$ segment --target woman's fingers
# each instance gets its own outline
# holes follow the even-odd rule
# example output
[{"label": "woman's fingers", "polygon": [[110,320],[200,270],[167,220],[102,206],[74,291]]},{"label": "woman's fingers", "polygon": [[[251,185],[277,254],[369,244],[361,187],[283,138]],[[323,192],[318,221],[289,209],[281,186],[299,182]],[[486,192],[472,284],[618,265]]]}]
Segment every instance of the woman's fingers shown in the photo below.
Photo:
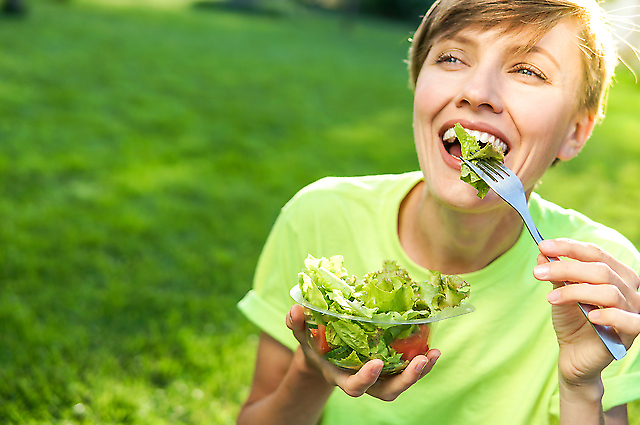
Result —
[{"label": "woman's fingers", "polygon": [[353,397],[358,397],[367,393],[370,395],[385,401],[393,401],[403,392],[414,384],[431,370],[440,355],[440,350],[431,349],[426,355],[416,356],[402,373],[387,377],[380,377],[383,366],[382,360],[376,359],[368,361],[357,373],[353,374],[339,370],[331,365],[331,369],[335,371],[334,378],[335,384],[339,387],[347,394]]},{"label": "woman's fingers", "polygon": [[423,355],[416,356],[410,363],[402,373],[388,377],[380,378],[365,391],[369,394],[384,401],[394,401],[399,395],[410,387],[429,372],[433,367],[440,355],[440,351],[433,349]]},{"label": "woman's fingers", "polygon": [[417,355],[402,373],[387,377],[380,377],[383,365],[382,360],[377,359],[368,361],[357,373],[353,374],[341,373],[336,378],[336,384],[347,394],[353,397],[359,397],[366,393],[382,400],[387,401],[393,401],[403,392],[418,381],[422,377],[431,370],[440,354],[439,350],[430,350],[427,356]]},{"label": "woman's fingers", "polygon": [[357,373],[352,375],[347,373],[341,374],[336,377],[336,384],[347,394],[353,397],[358,397],[363,395],[373,385],[374,385],[380,376],[383,366],[383,361],[378,359],[368,361]]},{"label": "woman's fingers", "polygon": [[[558,304],[571,301],[576,301],[640,312],[640,295],[632,288],[614,271],[607,265],[603,263],[589,263],[570,261],[558,261],[538,265],[534,269],[534,276],[540,280],[556,282],[562,281],[586,283],[590,285],[577,284],[564,286],[554,291],[549,296],[555,297]],[[553,301],[550,297],[549,301]]]},{"label": "woman's fingers", "polygon": [[[426,365],[422,366],[416,364],[416,372],[419,372],[418,380],[423,377],[431,371],[441,354],[440,350],[434,349],[430,349],[425,355],[428,361]],[[421,371],[420,369],[421,366]]]},{"label": "woman's fingers", "polygon": [[546,240],[541,242],[539,245],[540,252],[548,257],[564,257],[573,259],[588,263],[604,263],[624,281],[630,287],[636,291],[638,290],[640,283],[638,276],[632,268],[622,263],[606,251],[594,244],[577,241],[570,239],[559,238],[561,239]]},{"label": "woman's fingers", "polygon": [[306,338],[305,329],[304,310],[302,306],[295,304],[291,308],[286,318],[286,324],[288,328],[292,330],[294,335],[299,342],[303,342]]},{"label": "woman's fingers", "polygon": [[430,371],[432,364],[429,368],[430,359],[425,356],[416,356],[403,372],[400,374],[389,377],[380,377],[383,366],[382,360],[377,359],[368,361],[357,373],[352,375],[346,374],[338,376],[335,383],[347,394],[353,397],[358,397],[366,393],[386,401],[392,401],[400,394],[416,382],[425,373],[424,369],[428,367]]},{"label": "woman's fingers", "polygon": [[421,378],[431,371],[440,355],[440,351],[433,349],[423,355],[416,356],[402,373],[376,382],[371,388],[368,393],[386,401],[393,401],[403,392],[413,385]]},{"label": "woman's fingers", "polygon": [[558,281],[579,282],[587,282],[593,284],[624,284],[624,286],[628,286],[621,276],[617,273],[607,264],[603,262],[562,261],[556,261],[538,265],[534,269],[534,276],[540,280]]},{"label": "woman's fingers", "polygon": [[628,348],[640,332],[640,315],[626,311],[614,308],[605,308],[601,309],[595,309],[588,314],[589,320],[596,324],[607,326],[613,326],[620,335],[624,343]]},{"label": "woman's fingers", "polygon": [[[539,244],[541,253],[538,259],[538,265],[534,269],[534,276],[540,280],[556,282],[560,281],[586,283],[591,285],[570,285],[555,290],[549,296],[549,301],[556,305],[576,301],[608,307],[614,307],[635,312],[640,312],[640,295],[638,291],[639,279],[637,274],[630,268],[617,260],[605,251],[593,244],[585,243],[567,239],[546,240]],[[557,256],[568,257],[579,261],[562,261],[546,262],[543,254],[550,257]]]},{"label": "woman's fingers", "polygon": [[630,311],[634,310],[620,290],[614,285],[571,284],[554,290],[548,294],[548,301],[552,304],[558,305],[578,302],[608,307],[613,307],[624,310]]},{"label": "woman's fingers", "polygon": [[298,341],[307,359],[311,361],[312,364],[316,364],[316,367],[320,368],[318,363],[321,359],[312,349],[307,341],[306,330],[306,326],[304,316],[304,309],[302,306],[295,304],[291,308],[286,317],[286,324],[289,329],[291,329],[294,336]]}]

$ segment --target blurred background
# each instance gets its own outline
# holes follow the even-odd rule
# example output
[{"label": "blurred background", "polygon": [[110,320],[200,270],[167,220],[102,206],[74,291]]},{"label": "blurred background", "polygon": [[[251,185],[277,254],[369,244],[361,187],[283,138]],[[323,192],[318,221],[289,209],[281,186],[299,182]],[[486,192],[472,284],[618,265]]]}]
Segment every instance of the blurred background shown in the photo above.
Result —
[{"label": "blurred background", "polygon": [[[258,331],[239,314],[235,305],[250,288],[257,257],[281,206],[303,186],[323,176],[402,172],[417,169],[411,130],[412,103],[405,62],[409,39],[430,2],[413,0],[241,0],[219,1],[158,0],[1,0],[0,44],[0,424],[165,424],[233,424],[250,386]],[[563,206],[576,209],[619,230],[640,247],[640,119],[640,87],[631,71],[621,66],[611,94],[608,115],[578,159],[555,167],[539,186],[539,193]],[[640,404],[630,406],[632,424],[640,424]]]}]

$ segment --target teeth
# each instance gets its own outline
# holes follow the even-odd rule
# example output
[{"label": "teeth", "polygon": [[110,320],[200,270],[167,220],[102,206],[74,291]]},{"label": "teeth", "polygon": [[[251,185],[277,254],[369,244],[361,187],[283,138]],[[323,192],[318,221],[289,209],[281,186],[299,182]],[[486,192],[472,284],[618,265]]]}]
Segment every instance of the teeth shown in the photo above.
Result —
[{"label": "teeth", "polygon": [[454,127],[450,128],[444,133],[443,138],[444,141],[448,141],[456,138],[456,136],[454,128],[452,128]]},{"label": "teeth", "polygon": [[504,153],[507,149],[507,144],[502,141],[498,139],[495,142],[494,146],[496,150],[499,150]]},{"label": "teeth", "polygon": [[[497,137],[491,134],[485,132],[481,132],[476,130],[470,130],[465,128],[465,131],[472,136],[478,141],[482,143],[487,143],[492,145],[495,149],[505,153],[508,147],[507,144]],[[455,129],[452,127],[445,132],[443,136],[443,140],[449,142],[456,138]]]}]

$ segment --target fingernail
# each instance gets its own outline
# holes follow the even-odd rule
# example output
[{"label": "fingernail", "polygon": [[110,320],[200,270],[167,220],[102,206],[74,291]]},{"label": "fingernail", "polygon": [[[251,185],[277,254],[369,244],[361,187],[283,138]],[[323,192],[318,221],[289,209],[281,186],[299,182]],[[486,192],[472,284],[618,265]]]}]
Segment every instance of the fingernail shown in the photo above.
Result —
[{"label": "fingernail", "polygon": [[558,291],[551,291],[547,296],[548,301],[552,303],[554,303],[558,301],[560,297],[560,295]]},{"label": "fingernail", "polygon": [[544,279],[548,278],[549,274],[549,266],[545,265],[539,265],[534,267],[533,272],[535,277],[539,279]]},{"label": "fingernail", "polygon": [[422,373],[426,366],[427,366],[428,362],[427,360],[421,360],[416,367],[416,371],[420,374]]},{"label": "fingernail", "polygon": [[590,320],[597,320],[599,317],[601,313],[597,310],[590,311],[588,315]]},{"label": "fingernail", "polygon": [[373,366],[371,370],[371,374],[374,376],[378,376],[381,373],[383,365],[379,363],[375,363],[377,364]]},{"label": "fingernail", "polygon": [[551,249],[555,247],[555,242],[550,240],[544,240],[539,243],[539,247],[543,249]]}]

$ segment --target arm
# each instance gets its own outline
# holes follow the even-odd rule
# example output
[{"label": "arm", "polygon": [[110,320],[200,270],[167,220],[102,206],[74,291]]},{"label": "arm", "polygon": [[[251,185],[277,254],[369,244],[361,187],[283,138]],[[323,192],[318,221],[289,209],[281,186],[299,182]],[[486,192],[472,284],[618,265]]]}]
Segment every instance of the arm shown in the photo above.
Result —
[{"label": "arm", "polygon": [[623,404],[612,408],[605,412],[605,425],[629,425],[628,418],[627,409],[627,405]]},{"label": "arm", "polygon": [[[638,291],[640,280],[635,272],[595,245],[567,239],[542,241],[539,246],[541,253],[533,275],[539,280],[552,281],[554,289],[547,298],[552,305],[552,317],[560,349],[558,362],[560,397],[560,424],[604,424],[606,420],[620,420],[621,410],[620,406],[603,414],[601,401],[604,391],[600,373],[613,359],[577,306],[577,301],[602,307],[589,313],[589,319],[594,323],[614,327],[628,348],[640,332],[640,295]],[[577,261],[559,261],[548,263],[544,255],[551,257],[567,257]],[[565,286],[562,281],[581,283]]]},{"label": "arm", "polygon": [[[560,390],[560,397],[561,401],[560,414],[561,418],[570,419],[561,423],[573,423],[578,424],[589,423],[587,418],[597,418],[600,423],[606,425],[629,425],[629,419],[627,415],[627,405],[623,404],[619,406],[613,407],[602,414],[601,394],[600,389],[596,387],[595,391],[591,396],[595,395],[595,399],[591,398],[588,392],[584,393],[567,392],[565,388]],[[569,399],[579,393],[579,397],[575,398],[573,403],[569,403]]]},{"label": "arm", "polygon": [[604,388],[599,377],[592,382],[579,383],[569,382],[566,377],[559,375],[560,404],[560,421],[561,425],[587,425],[592,424],[605,425],[605,419],[602,407],[602,397],[604,393]]},{"label": "arm", "polygon": [[315,369],[308,367],[300,347],[294,352],[266,334],[262,333],[260,339],[253,383],[249,397],[243,406],[238,419],[238,425],[247,424],[317,424],[325,403],[333,389]]},{"label": "arm", "polygon": [[287,316],[287,325],[301,345],[293,352],[266,334],[261,335],[254,377],[251,392],[238,417],[238,425],[255,424],[312,425],[318,422],[325,404],[334,388],[338,386],[348,395],[358,397],[367,393],[382,400],[391,401],[429,372],[440,354],[439,350],[430,350],[426,356],[416,356],[402,373],[392,377],[379,380],[383,362],[379,360],[370,360],[355,374],[343,371],[316,355],[306,342],[304,316],[302,306],[294,305]]},{"label": "arm", "polygon": [[[627,408],[626,403],[612,408],[606,411],[601,421],[604,425],[629,425],[628,421]],[[580,410],[581,402],[568,406],[565,399],[565,407],[564,411],[561,411],[561,417],[570,417],[577,418],[588,412]],[[597,410],[591,412],[591,416],[600,418],[602,406],[598,399],[595,404]],[[586,403],[583,407],[587,409],[593,408],[593,405]],[[582,400],[585,401],[589,399],[585,398]],[[583,423],[578,420],[576,423]]]}]

